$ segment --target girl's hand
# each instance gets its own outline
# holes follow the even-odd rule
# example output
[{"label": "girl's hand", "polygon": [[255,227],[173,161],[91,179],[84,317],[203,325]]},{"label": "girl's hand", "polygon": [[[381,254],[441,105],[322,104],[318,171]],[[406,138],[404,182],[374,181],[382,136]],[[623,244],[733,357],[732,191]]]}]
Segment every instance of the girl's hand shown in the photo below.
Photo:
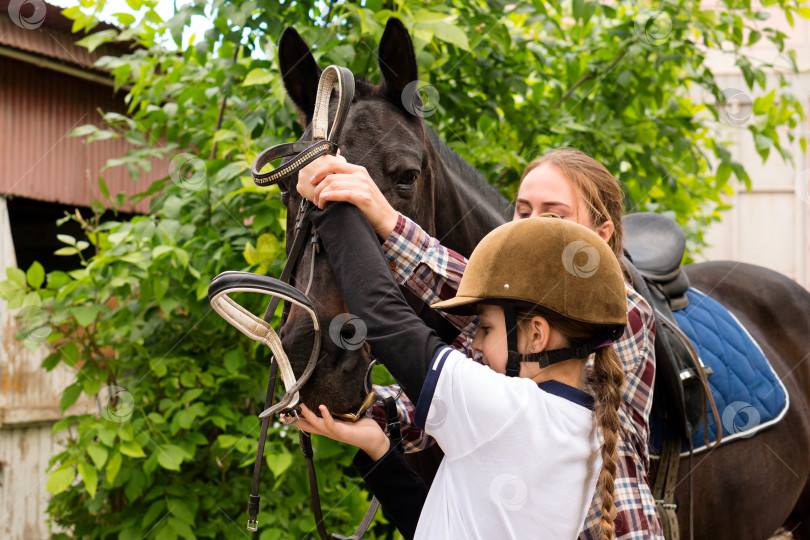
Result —
[{"label": "girl's hand", "polygon": [[318,416],[302,404],[302,417],[294,425],[311,434],[317,434],[325,436],[337,441],[355,446],[366,452],[373,461],[377,461],[389,450],[390,444],[388,439],[383,431],[376,422],[370,418],[363,418],[353,423],[336,420],[332,417],[325,405],[319,407],[322,417]]},{"label": "girl's hand", "polygon": [[371,225],[376,234],[386,240],[396,225],[399,213],[390,205],[364,167],[351,164],[338,154],[337,156],[322,156],[301,170],[298,177],[298,190],[301,195],[314,203],[322,210],[328,202],[348,202],[359,208]]}]

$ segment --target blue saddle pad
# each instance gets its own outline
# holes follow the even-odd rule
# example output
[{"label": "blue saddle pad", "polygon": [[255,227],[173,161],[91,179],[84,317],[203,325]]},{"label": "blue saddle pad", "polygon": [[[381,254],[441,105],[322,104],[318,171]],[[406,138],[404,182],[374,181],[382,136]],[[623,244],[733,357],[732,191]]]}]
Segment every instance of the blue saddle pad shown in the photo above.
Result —
[{"label": "blue saddle pad", "polygon": [[[787,391],[757,343],[732,313],[716,301],[695,288],[691,288],[686,292],[690,302],[687,307],[674,313],[677,323],[694,345],[703,363],[712,368],[713,373],[708,380],[722,424],[723,443],[747,437],[780,421],[788,409],[789,401]],[[662,426],[653,423],[651,427],[651,453],[658,456],[662,440]],[[706,450],[703,432],[706,425],[701,424],[693,438],[694,452]],[[708,425],[709,443],[717,440],[717,427],[713,413],[708,413]],[[685,440],[681,451],[688,454],[688,445]]]}]

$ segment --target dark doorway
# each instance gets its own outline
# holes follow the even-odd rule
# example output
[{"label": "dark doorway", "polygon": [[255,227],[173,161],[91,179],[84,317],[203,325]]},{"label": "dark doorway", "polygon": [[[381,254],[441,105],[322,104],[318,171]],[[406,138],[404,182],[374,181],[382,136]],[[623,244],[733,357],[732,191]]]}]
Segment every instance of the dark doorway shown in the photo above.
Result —
[{"label": "dark doorway", "polygon": [[[92,217],[93,213],[90,208],[65,205],[17,197],[7,197],[7,204],[12,235],[18,267],[24,271],[28,269],[35,260],[42,264],[46,272],[57,270],[69,271],[80,267],[80,260],[78,256],[58,256],[53,253],[66,245],[57,239],[57,234],[64,234],[72,236],[78,240],[86,240],[79,224],[71,220],[58,227],[56,222],[65,216],[66,212],[74,214],[77,208],[85,219]],[[107,211],[101,219],[122,221],[131,219],[135,214],[120,212],[116,215],[111,211]],[[92,246],[84,252],[85,258],[89,258],[93,252]]]}]

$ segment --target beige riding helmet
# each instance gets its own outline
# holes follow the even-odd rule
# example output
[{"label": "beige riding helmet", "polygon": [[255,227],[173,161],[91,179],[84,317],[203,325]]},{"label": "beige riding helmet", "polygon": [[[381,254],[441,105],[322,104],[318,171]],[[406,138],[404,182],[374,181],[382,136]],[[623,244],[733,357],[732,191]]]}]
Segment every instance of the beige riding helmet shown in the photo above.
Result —
[{"label": "beige riding helmet", "polygon": [[[552,216],[540,216],[506,223],[486,235],[472,253],[455,297],[432,305],[436,309],[459,314],[474,314],[477,304],[485,302],[504,306],[508,335],[509,360],[506,374],[516,375],[521,361],[538,361],[543,366],[570,358],[584,358],[601,346],[620,337],[627,323],[626,292],[621,268],[611,248],[596,233],[584,226]],[[562,349],[531,355],[518,355],[517,350],[515,308],[518,304],[523,307],[541,306],[573,320],[604,326],[606,330],[582,347]]]}]

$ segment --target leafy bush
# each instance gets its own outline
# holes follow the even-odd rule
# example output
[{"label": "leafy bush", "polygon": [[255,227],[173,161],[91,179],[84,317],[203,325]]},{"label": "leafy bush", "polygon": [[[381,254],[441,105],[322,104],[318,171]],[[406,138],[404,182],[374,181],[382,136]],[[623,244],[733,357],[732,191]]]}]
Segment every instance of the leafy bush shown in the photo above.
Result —
[{"label": "leafy bush", "polygon": [[[60,403],[65,410],[83,393],[96,399],[99,413],[69,416],[53,427],[66,437],[65,450],[54,457],[49,482],[51,522],[67,531],[56,537],[178,538],[235,537],[244,525],[269,353],[235,332],[211,310],[205,294],[210,280],[224,269],[279,274],[284,257],[284,210],[275,188],[257,189],[248,175],[249,163],[265,146],[297,138],[301,131],[279,75],[274,44],[285,26],[294,23],[322,65],[336,62],[376,81],[376,46],[388,16],[399,16],[411,29],[432,115],[425,119],[460,153],[510,196],[523,166],[545,148],[569,143],[593,154],[624,182],[629,207],[671,210],[690,231],[691,248],[699,247],[703,228],[725,208],[719,196],[732,191],[731,179],[750,181],[741,165],[732,160],[719,127],[750,131],[763,160],[773,150],[788,158],[784,147],[802,118],[800,103],[782,90],[786,77],[779,71],[767,82],[764,65],[745,57],[741,48],[765,39],[775,44],[795,69],[795,55],[783,48],[785,35],[765,23],[766,16],[745,2],[730,1],[702,10],[699,2],[663,1],[656,9],[636,3],[610,4],[575,0],[561,4],[456,1],[452,4],[372,0],[357,4],[331,2],[191,1],[166,22],[154,11],[155,1],[127,0],[141,15],[117,14],[123,29],[88,34],[82,41],[90,50],[111,39],[137,43],[128,55],[100,60],[120,86],[127,85],[128,114],[104,113],[106,127],[82,126],[73,133],[92,141],[124,136],[135,148],[107,166],[125,166],[135,178],[157,159],[171,158],[170,175],[138,197],[150,197],[151,213],[128,221],[98,221],[104,207],[95,202],[96,217],[67,216],[81,223],[87,238],[60,237],[66,245],[58,253],[82,256],[79,270],[46,274],[37,263],[25,273],[11,268],[0,292],[25,318],[20,338],[33,347],[47,339],[53,349],[42,367],[52,369],[62,361],[76,370],[76,382],[65,389]],[[269,467],[262,484],[261,540],[313,536],[304,461],[297,455],[297,438],[277,423],[270,430],[265,455]],[[316,437],[316,456],[329,529],[347,531],[360,521],[368,498],[350,467],[351,450]],[[744,74],[752,109],[739,116],[704,63],[708,50],[724,46]],[[87,0],[66,11],[77,33],[91,29],[104,0]],[[181,38],[193,15],[213,13],[214,26],[188,47]],[[801,2],[779,1],[780,14],[810,16]],[[379,513],[371,537],[393,536],[392,528]],[[265,299],[243,297],[238,300],[260,314]],[[101,178],[107,207],[116,210],[124,196],[108,194]],[[167,35],[180,50],[165,47]]]}]

